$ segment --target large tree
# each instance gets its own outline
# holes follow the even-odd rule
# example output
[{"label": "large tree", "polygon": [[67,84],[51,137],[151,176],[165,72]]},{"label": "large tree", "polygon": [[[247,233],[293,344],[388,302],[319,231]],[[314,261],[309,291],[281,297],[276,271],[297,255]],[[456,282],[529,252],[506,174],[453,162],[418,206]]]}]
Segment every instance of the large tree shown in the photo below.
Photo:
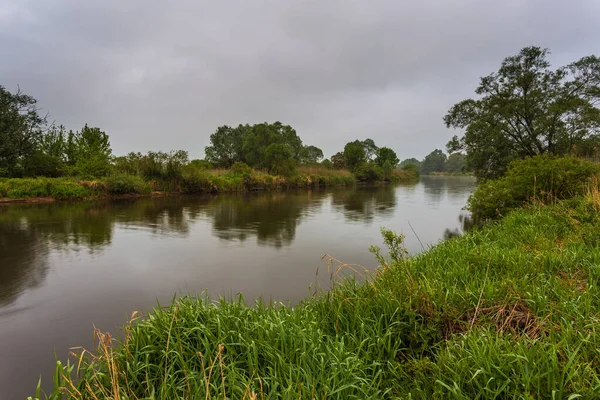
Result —
[{"label": "large tree", "polygon": [[218,166],[225,167],[231,167],[235,162],[242,161],[242,148],[246,137],[250,130],[249,125],[240,125],[234,128],[225,125],[218,128],[210,137],[211,146],[205,147],[206,160]]},{"label": "large tree", "polygon": [[377,148],[376,154],[375,163],[381,167],[388,161],[392,168],[396,166],[400,162],[395,152],[391,149],[387,147]]},{"label": "large tree", "polygon": [[306,164],[311,164],[318,163],[324,157],[323,153],[321,149],[315,146],[309,145],[311,146],[304,146],[301,152],[301,163]]},{"label": "large tree", "polygon": [[35,152],[37,144],[43,132],[46,122],[46,118],[40,115],[34,98],[18,90],[13,94],[0,85],[0,176],[15,176],[21,174],[26,160]]},{"label": "large tree", "polygon": [[552,69],[547,58],[550,51],[537,47],[525,47],[517,55],[506,58],[498,71],[482,78],[476,92],[478,99],[468,99],[454,105],[444,119],[447,127],[464,129],[464,136],[460,138],[456,136],[449,142],[447,148],[449,152],[466,151],[468,166],[480,177],[492,178],[503,174],[510,160],[546,153],[562,155],[572,151],[573,147],[586,145],[590,141],[596,141],[600,131],[600,111],[597,106],[600,100],[600,59],[595,56],[588,56],[564,67]]},{"label": "large tree", "polygon": [[428,174],[432,172],[444,172],[445,170],[446,155],[439,149],[436,149],[426,156],[421,165],[421,173]]},{"label": "large tree", "polygon": [[353,172],[364,163],[365,163],[367,159],[362,142],[358,140],[347,143],[344,148],[344,152],[343,152],[345,164],[348,169]]}]

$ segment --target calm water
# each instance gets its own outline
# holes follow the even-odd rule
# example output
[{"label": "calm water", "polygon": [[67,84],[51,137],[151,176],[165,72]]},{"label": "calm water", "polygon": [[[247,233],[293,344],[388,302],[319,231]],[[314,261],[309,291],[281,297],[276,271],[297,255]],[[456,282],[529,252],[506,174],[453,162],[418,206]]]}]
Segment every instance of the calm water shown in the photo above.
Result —
[{"label": "calm water", "polygon": [[379,229],[383,226],[405,233],[407,249],[414,253],[444,237],[461,231],[462,208],[475,183],[470,177],[423,177],[419,184],[408,186],[280,192],[204,197],[176,197],[129,200],[31,205],[4,205],[0,209],[0,398],[17,399],[32,395],[41,373],[48,388],[53,370],[55,349],[59,358],[65,359],[71,346],[92,346],[93,326],[114,332],[126,321],[133,310],[148,310],[159,302],[167,303],[177,294],[196,294],[207,289],[211,294],[228,296],[240,292],[250,301],[260,297],[294,303],[308,294],[310,285],[326,286],[327,263],[320,258],[326,253],[346,262],[373,268],[377,264],[367,248],[372,244],[381,244]]}]

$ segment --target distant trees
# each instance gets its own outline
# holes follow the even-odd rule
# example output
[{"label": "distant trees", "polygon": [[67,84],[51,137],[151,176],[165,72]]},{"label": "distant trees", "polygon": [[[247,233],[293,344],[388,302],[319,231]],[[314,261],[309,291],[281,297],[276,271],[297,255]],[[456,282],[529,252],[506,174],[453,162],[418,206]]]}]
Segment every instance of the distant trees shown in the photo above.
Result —
[{"label": "distant trees", "polygon": [[441,150],[437,149],[426,156],[421,165],[421,172],[425,174],[429,174],[433,172],[445,172],[445,164],[447,157]]},{"label": "distant trees", "polygon": [[593,55],[585,57],[564,67],[552,69],[547,58],[549,51],[538,47],[525,47],[516,55],[505,58],[497,72],[482,78],[475,91],[479,98],[465,100],[454,105],[444,118],[446,127],[464,129],[464,137],[455,136],[447,145],[448,152],[465,151],[468,166],[479,177],[494,178],[503,174],[512,160],[548,153],[562,156],[579,148],[589,153],[596,152],[600,139],[600,110],[597,106],[600,101],[600,58]]},{"label": "distant trees", "polygon": [[[205,148],[206,160],[220,167],[229,168],[236,162],[244,162],[250,166],[256,168],[273,169],[272,160],[266,160],[267,149],[272,145],[276,144],[281,146],[273,147],[269,153],[271,157],[279,159],[285,154],[289,155],[289,160],[285,160],[286,169],[294,167],[298,164],[305,164],[318,163],[323,157],[322,150],[314,146],[305,146],[293,128],[280,122],[264,123],[252,125],[238,125],[238,127],[220,126],[210,137],[210,145]],[[290,151],[283,151],[283,147],[287,148]]]},{"label": "distant trees", "polygon": [[466,156],[461,153],[452,153],[447,157],[445,164],[445,171],[451,173],[458,173],[466,171]]}]

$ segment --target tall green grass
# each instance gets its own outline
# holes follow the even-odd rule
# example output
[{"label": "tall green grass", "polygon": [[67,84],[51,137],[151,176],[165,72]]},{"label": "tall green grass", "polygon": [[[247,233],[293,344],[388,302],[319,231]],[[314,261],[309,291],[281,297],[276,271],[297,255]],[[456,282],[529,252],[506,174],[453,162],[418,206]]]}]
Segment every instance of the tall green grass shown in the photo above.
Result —
[{"label": "tall green grass", "polygon": [[[275,399],[322,398],[341,399],[393,398],[422,399],[554,399],[600,398],[600,289],[600,218],[600,196],[596,190],[588,195],[549,206],[540,206],[514,211],[499,223],[441,243],[412,259],[402,250],[402,237],[384,230],[384,239],[390,249],[388,258],[372,247],[382,266],[365,280],[342,280],[331,290],[308,299],[294,307],[278,304],[246,305],[242,299],[214,302],[204,298],[182,298],[126,325],[123,341],[115,341],[109,334],[97,332],[98,346],[93,352],[79,351],[68,366],[57,365],[55,391],[49,398],[100,399],[161,399],[188,398]],[[350,267],[332,265],[332,270]]]}]

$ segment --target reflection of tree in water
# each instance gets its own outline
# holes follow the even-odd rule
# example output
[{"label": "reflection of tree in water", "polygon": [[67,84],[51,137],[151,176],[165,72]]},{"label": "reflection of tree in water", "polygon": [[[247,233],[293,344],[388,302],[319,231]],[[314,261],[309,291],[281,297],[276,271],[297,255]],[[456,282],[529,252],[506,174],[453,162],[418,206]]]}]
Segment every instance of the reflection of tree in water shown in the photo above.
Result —
[{"label": "reflection of tree in water", "polygon": [[47,274],[48,268],[47,256],[48,252],[47,241],[39,239],[39,233],[21,221],[11,221],[13,222],[0,224],[0,306],[5,306],[13,302],[23,291],[42,284]]},{"label": "reflection of tree in water", "polygon": [[421,182],[423,183],[426,199],[432,202],[437,203],[441,202],[446,195],[451,200],[463,199],[466,193],[467,193],[475,187],[475,178],[468,176],[421,176]]},{"label": "reflection of tree in water", "polygon": [[370,221],[376,216],[385,216],[393,213],[396,205],[396,195],[394,186],[382,186],[378,187],[361,187],[351,190],[346,190],[334,191],[332,197],[332,204],[334,208],[342,212],[347,219],[353,221]]},{"label": "reflection of tree in water", "polygon": [[185,235],[189,229],[189,216],[185,214],[186,209],[179,198],[147,198],[134,201],[109,201],[69,203],[61,202],[48,204],[14,205],[0,207],[0,305],[5,305],[14,301],[23,291],[40,285],[45,279],[48,268],[48,255],[50,250],[76,250],[83,248],[91,252],[100,251],[111,242],[115,224],[145,228],[155,233],[176,232]]},{"label": "reflection of tree in water", "polygon": [[273,192],[247,195],[243,196],[225,196],[214,202],[205,212],[212,218],[213,226],[213,231],[217,237],[226,240],[244,241],[250,236],[256,235],[259,245],[273,246],[278,248],[292,243],[295,236],[297,226],[300,222],[316,205],[320,205],[320,201],[324,196],[324,192],[314,191],[304,191],[300,192]]},{"label": "reflection of tree in water", "polygon": [[461,229],[457,228],[453,230],[446,228],[443,235],[445,240],[460,236],[464,233],[467,232],[475,226],[475,223],[471,216],[467,214],[459,214],[458,220],[461,226]]}]

